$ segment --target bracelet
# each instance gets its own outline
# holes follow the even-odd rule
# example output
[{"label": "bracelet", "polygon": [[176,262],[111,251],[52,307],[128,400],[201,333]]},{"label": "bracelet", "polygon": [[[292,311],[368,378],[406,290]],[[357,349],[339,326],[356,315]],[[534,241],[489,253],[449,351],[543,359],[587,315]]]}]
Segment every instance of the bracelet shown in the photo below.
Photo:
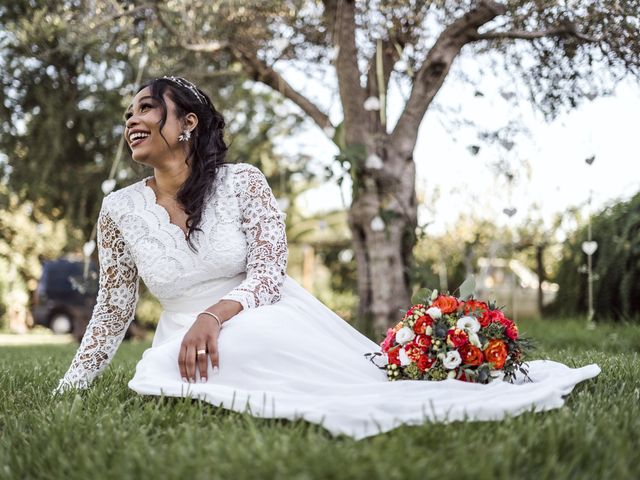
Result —
[{"label": "bracelet", "polygon": [[219,317],[215,314],[206,310],[201,312],[197,315],[205,314],[206,315],[212,316],[217,322],[220,329],[221,329],[222,325],[222,323]]}]

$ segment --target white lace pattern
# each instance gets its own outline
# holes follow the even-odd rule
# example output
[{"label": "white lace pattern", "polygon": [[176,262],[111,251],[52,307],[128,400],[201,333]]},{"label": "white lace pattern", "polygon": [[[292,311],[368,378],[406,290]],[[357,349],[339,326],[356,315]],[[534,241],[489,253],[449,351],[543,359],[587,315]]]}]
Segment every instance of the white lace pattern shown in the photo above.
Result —
[{"label": "white lace pattern", "polygon": [[154,191],[143,180],[105,197],[98,221],[98,243],[100,266],[100,288],[92,317],[77,353],[55,391],[61,391],[69,387],[86,388],[107,366],[117,350],[134,315],[138,296],[138,282],[139,276],[161,303],[205,292],[211,278],[233,277],[246,271],[246,279],[222,298],[239,302],[246,309],[274,303],[280,299],[280,291],[285,279],[288,253],[284,217],[262,172],[249,164],[226,164],[219,169],[211,196],[207,200],[199,231],[192,235],[197,251],[190,249],[181,228],[171,223],[167,211],[156,203]]}]

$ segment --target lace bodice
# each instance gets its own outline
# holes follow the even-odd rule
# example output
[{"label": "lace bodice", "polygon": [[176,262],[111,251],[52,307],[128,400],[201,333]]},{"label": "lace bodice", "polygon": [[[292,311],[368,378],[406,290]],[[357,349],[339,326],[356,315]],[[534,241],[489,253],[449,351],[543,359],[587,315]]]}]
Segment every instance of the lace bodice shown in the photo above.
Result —
[{"label": "lace bodice", "polygon": [[284,217],[262,172],[249,164],[224,164],[218,171],[214,186],[206,204],[199,230],[193,234],[194,251],[190,247],[180,227],[170,222],[168,212],[156,202],[155,193],[144,180],[110,194],[104,198],[98,221],[97,243],[99,252],[100,276],[97,303],[83,339],[70,367],[55,390],[61,391],[70,386],[85,388],[104,370],[117,350],[134,315],[138,296],[139,277],[161,303],[204,293],[211,278],[233,277],[246,271],[246,279],[221,298],[238,301],[246,309],[274,303],[280,299],[280,290],[285,279],[288,253],[285,231]]}]

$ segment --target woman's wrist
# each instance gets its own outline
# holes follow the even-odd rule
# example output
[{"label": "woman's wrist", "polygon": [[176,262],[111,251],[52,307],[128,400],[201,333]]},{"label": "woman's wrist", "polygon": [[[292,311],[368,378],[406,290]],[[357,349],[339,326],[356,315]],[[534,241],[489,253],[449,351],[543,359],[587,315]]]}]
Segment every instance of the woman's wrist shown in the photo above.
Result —
[{"label": "woman's wrist", "polygon": [[[215,314],[220,320],[221,324],[223,324],[228,320],[236,315],[242,311],[243,307],[239,302],[232,300],[223,299],[216,303],[203,310],[203,312],[207,312]],[[213,319],[210,315],[206,314],[205,315],[213,320]]]},{"label": "woman's wrist", "polygon": [[220,317],[220,316],[213,312],[206,310],[204,310],[197,315],[200,316],[205,316],[215,320],[219,328],[222,328],[222,322],[223,322]]}]

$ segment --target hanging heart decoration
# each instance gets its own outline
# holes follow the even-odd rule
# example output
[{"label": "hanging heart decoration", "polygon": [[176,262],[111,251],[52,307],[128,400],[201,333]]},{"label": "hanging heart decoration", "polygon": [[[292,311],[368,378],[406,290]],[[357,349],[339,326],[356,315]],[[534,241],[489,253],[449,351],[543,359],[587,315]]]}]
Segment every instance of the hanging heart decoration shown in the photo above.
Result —
[{"label": "hanging heart decoration", "polygon": [[507,101],[508,101],[515,97],[517,95],[513,92],[505,92],[503,91],[499,94]]},{"label": "hanging heart decoration", "polygon": [[593,240],[589,241],[586,241],[582,243],[582,249],[584,253],[590,256],[594,254],[597,250],[598,246],[597,242]]},{"label": "hanging heart decoration", "polygon": [[109,194],[114,189],[116,184],[116,180],[114,179],[109,179],[104,181],[103,181],[101,185],[101,188],[104,194],[105,195]]},{"label": "hanging heart decoration", "polygon": [[91,240],[90,240],[83,245],[83,253],[85,257],[89,257],[94,251],[96,246],[95,241]]},{"label": "hanging heart decoration", "polygon": [[385,228],[385,224],[382,218],[378,215],[373,218],[370,225],[372,230],[375,232],[380,232],[384,230]]},{"label": "hanging heart decoration", "polygon": [[365,110],[370,111],[375,111],[380,110],[380,102],[378,98],[378,97],[373,96],[369,96],[365,101],[363,105]]},{"label": "hanging heart decoration", "polygon": [[480,150],[480,146],[476,145],[469,145],[467,148],[470,153],[475,156],[476,155],[478,154]]},{"label": "hanging heart decoration", "polygon": [[383,161],[379,156],[375,154],[372,154],[367,157],[365,164],[365,167],[370,169],[374,169],[378,170],[383,168],[384,166]]},{"label": "hanging heart decoration", "polygon": [[508,151],[510,151],[515,145],[515,143],[509,140],[506,140],[502,139],[501,141],[500,139],[500,144]]},{"label": "hanging heart decoration", "polygon": [[511,218],[512,217],[517,213],[517,209],[514,207],[510,207],[508,208],[504,208],[503,211],[507,216]]}]

